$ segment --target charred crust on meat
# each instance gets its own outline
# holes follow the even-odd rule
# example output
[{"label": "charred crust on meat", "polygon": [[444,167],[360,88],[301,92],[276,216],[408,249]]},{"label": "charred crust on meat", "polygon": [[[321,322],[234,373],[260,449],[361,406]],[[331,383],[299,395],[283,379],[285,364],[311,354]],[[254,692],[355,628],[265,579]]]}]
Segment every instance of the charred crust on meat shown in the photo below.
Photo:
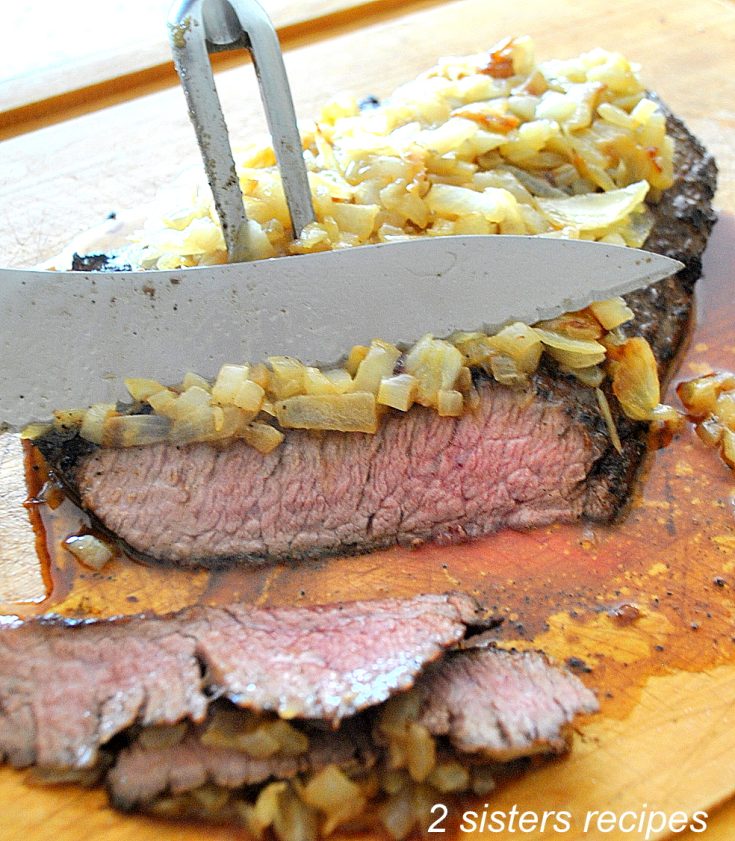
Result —
[{"label": "charred crust on meat", "polygon": [[71,271],[86,272],[128,272],[132,271],[132,266],[128,263],[113,254],[106,254],[102,253],[87,255],[81,255],[75,252],[72,257],[71,267]]},{"label": "charred crust on meat", "polygon": [[66,491],[75,503],[79,504],[79,496],[75,481],[77,467],[82,460],[98,449],[96,445],[81,437],[76,429],[63,429],[55,427],[32,442],[42,455],[51,469],[54,479],[61,483]]}]

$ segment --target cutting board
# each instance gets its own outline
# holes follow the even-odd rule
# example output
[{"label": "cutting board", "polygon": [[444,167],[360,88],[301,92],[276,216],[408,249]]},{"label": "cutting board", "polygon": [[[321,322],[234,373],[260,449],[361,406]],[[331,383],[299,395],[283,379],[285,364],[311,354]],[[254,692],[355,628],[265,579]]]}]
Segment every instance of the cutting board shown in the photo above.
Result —
[{"label": "cutting board", "polygon": [[[499,638],[504,645],[541,647],[563,661],[569,658],[601,699],[601,713],[580,722],[571,754],[505,784],[490,800],[493,810],[569,810],[573,824],[565,839],[642,839],[642,833],[583,831],[588,811],[707,811],[710,830],[689,838],[732,838],[733,807],[712,814],[735,794],[735,477],[688,431],[668,447],[652,454],[627,518],[615,528],[555,527],[523,534],[509,532],[463,547],[392,551],[293,568],[281,566],[249,573],[213,576],[147,569],[118,559],[102,574],[83,574],[69,561],[54,568],[52,600],[46,600],[32,532],[18,510],[23,493],[22,461],[11,442],[0,447],[0,522],[9,524],[0,536],[0,591],[24,603],[4,607],[28,615],[50,609],[70,615],[107,615],[149,608],[169,611],[197,601],[216,602],[235,597],[256,604],[287,604],[461,588],[475,593],[506,618]],[[683,378],[718,365],[735,369],[735,220],[735,157],[731,139],[735,121],[735,5],[728,2],[672,0],[660,12],[644,2],[522,3],[459,0],[453,3],[400,7],[381,21],[362,27],[358,18],[326,32],[292,39],[286,60],[299,112],[306,117],[339,89],[382,95],[430,65],[437,56],[481,50],[507,34],[532,34],[540,57],[569,56],[596,45],[619,50],[642,64],[644,77],[717,156],[722,176],[716,204],[726,215],[715,230],[700,294],[698,327],[679,369]],[[56,253],[73,232],[96,224],[105,214],[153,199],[157,188],[199,161],[180,92],[172,88],[0,143],[0,243],[3,263],[30,264]],[[242,837],[239,830],[170,824],[111,812],[101,791],[29,788],[23,773],[0,768],[0,828],[3,838],[118,841]],[[232,131],[244,140],[264,127],[251,68],[236,68],[220,74],[219,87]],[[549,838],[550,831],[492,837]],[[457,818],[470,804],[453,804],[449,815]],[[649,838],[687,837],[660,830]]]}]

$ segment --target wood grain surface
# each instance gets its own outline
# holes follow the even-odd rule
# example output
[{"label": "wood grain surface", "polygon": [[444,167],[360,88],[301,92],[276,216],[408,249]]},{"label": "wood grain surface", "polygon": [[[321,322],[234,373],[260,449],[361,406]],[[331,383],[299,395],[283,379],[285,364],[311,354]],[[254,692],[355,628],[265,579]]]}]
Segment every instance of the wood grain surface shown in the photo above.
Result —
[{"label": "wood grain surface", "polygon": [[[6,592],[5,612],[31,613],[51,608],[67,614],[129,612],[148,606],[165,611],[196,601],[238,597],[261,605],[463,588],[476,593],[506,615],[502,644],[543,647],[559,658],[578,657],[592,670],[581,677],[599,692],[603,712],[581,723],[570,756],[536,769],[493,794],[493,809],[569,809],[575,820],[565,839],[643,839],[642,834],[583,832],[583,820],[589,810],[707,811],[708,832],[676,835],[659,830],[649,838],[730,839],[735,835],[735,808],[727,803],[735,792],[735,600],[735,480],[689,432],[650,459],[642,487],[624,524],[612,529],[553,528],[527,534],[504,533],[475,545],[417,552],[393,551],[295,569],[286,566],[231,577],[184,576],[115,561],[109,575],[77,575],[47,603],[32,603],[45,595],[27,530],[25,548],[9,547],[0,536],[0,591]],[[286,57],[299,113],[307,117],[339,89],[382,95],[431,64],[437,56],[481,50],[506,34],[529,33],[541,57],[564,57],[598,45],[621,51],[642,64],[644,78],[717,155],[722,177],[716,204],[725,213],[735,214],[735,111],[735,4],[713,0],[673,0],[660,8],[637,0],[510,4],[484,0],[459,0],[385,18],[371,25],[343,24],[315,41],[307,33],[294,38]],[[144,204],[188,166],[198,165],[198,156],[180,92],[172,88],[0,143],[0,264],[31,265],[57,252],[74,232],[92,226],[109,212]],[[4,839],[147,841],[245,838],[241,830],[164,823],[138,816],[121,816],[108,809],[103,791],[29,787],[22,772],[0,769],[0,836]],[[699,324],[681,368],[682,377],[719,365],[735,368],[733,220],[717,227],[700,298]],[[233,135],[246,139],[264,126],[251,69],[239,67],[221,73],[218,82]],[[25,604],[10,604],[18,572],[9,566],[11,559],[30,575]],[[17,450],[0,448],[0,476],[21,473]],[[634,605],[639,617],[628,624],[618,607]],[[548,839],[549,832],[488,837]]]},{"label": "wood grain surface", "polygon": [[[20,43],[26,57],[26,72],[0,79],[0,139],[25,133],[35,127],[67,119],[73,114],[87,113],[109,104],[178,84],[168,43],[166,21],[170,2],[159,0],[142,8],[140,3],[127,7],[121,2],[111,11],[106,4],[76,3],[66,10],[65,17],[53,27],[39,28],[37,10],[13,9],[6,25],[16,48]],[[393,0],[262,0],[261,4],[269,14],[285,47],[295,37],[318,37],[321,31],[378,18],[396,6]],[[215,55],[212,60],[217,67],[231,66],[247,59],[241,52]],[[40,57],[35,68],[33,59],[45,45],[52,45],[58,61],[49,63]],[[416,7],[439,0],[407,0],[403,5]],[[23,23],[20,33],[12,30],[16,18]],[[83,17],[85,9],[90,20]]]}]

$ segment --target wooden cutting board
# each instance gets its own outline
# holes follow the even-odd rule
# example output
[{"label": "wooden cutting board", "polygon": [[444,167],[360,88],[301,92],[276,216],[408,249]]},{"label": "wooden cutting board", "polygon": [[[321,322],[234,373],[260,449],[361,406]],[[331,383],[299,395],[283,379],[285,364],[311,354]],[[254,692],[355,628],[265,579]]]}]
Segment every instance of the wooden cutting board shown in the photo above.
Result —
[{"label": "wooden cutting board", "polygon": [[[21,466],[10,442],[0,440],[0,592],[25,603],[4,608],[29,614],[51,608],[74,616],[175,609],[196,600],[215,601],[235,597],[263,605],[463,588],[476,593],[507,617],[501,637],[508,645],[542,647],[561,659],[576,658],[584,680],[599,692],[602,713],[580,723],[571,755],[506,784],[490,801],[493,810],[571,811],[572,827],[563,838],[642,839],[642,833],[584,831],[585,815],[594,810],[714,811],[735,794],[735,478],[688,432],[673,444],[652,456],[629,516],[615,529],[552,528],[524,534],[504,533],[479,543],[453,548],[385,552],[363,557],[218,577],[145,569],[118,559],[102,574],[80,574],[71,563],[56,570],[53,602],[40,602],[45,590],[30,532],[19,510]],[[566,57],[597,45],[619,50],[642,64],[644,77],[717,155],[722,176],[717,205],[735,215],[735,157],[731,139],[735,121],[735,6],[729,2],[672,0],[660,11],[639,0],[510,4],[480,0],[460,0],[407,11],[400,8],[368,27],[353,19],[326,33],[294,38],[286,59],[300,113],[307,116],[339,89],[382,95],[430,65],[437,56],[481,50],[507,34],[532,34],[540,57]],[[96,224],[107,212],[136,206],[198,159],[180,91],[166,90],[0,143],[0,262],[31,264],[56,252],[74,232]],[[23,773],[0,768],[0,829],[3,839],[183,840],[201,838],[202,828],[115,814],[100,791],[29,788]],[[716,228],[700,299],[699,326],[680,369],[683,377],[717,365],[735,368],[735,222],[731,216]],[[251,69],[241,67],[221,74],[219,85],[232,131],[244,139],[264,126]],[[704,838],[731,838],[733,807],[711,817]],[[206,828],[207,839],[245,837],[234,828]],[[550,831],[492,837],[552,838]],[[686,837],[659,830],[651,838]],[[470,804],[450,807],[455,818]]]}]

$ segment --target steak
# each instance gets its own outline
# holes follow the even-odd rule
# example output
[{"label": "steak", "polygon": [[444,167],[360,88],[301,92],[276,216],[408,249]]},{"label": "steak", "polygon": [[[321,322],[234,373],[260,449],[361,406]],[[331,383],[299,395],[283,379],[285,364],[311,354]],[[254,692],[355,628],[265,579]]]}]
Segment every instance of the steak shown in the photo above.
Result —
[{"label": "steak", "polygon": [[[449,736],[445,756],[469,754],[473,762],[504,762],[537,754],[559,754],[568,748],[568,729],[577,714],[593,712],[598,708],[594,697],[569,671],[556,669],[540,652],[510,652],[491,648],[454,652],[428,669],[415,686],[421,698],[418,721],[434,736]],[[230,748],[208,746],[200,740],[201,728],[192,728],[178,744],[149,748],[137,741],[121,752],[106,779],[113,803],[123,809],[146,807],[159,796],[183,794],[207,784],[232,789],[276,779],[290,779],[300,773],[316,771],[330,763],[353,771],[373,767],[378,759],[379,746],[370,746],[366,737],[374,718],[369,712],[343,722],[337,731],[310,731],[310,751],[300,756],[257,760]]]},{"label": "steak", "polygon": [[470,597],[427,595],[407,600],[387,600],[304,608],[254,609],[235,604],[226,608],[194,607],[166,617],[144,616],[104,621],[47,620],[22,622],[0,628],[0,756],[15,765],[82,768],[96,764],[101,746],[133,724],[166,725],[185,719],[203,721],[211,695],[227,697],[239,706],[335,723],[359,710],[385,701],[392,693],[409,688],[424,665],[463,638],[468,624],[489,624]]},{"label": "steak", "polygon": [[534,651],[520,653],[493,649],[476,649],[448,656],[435,667],[431,667],[418,681],[417,688],[424,700],[418,720],[435,736],[445,736],[457,751],[504,762],[537,753],[562,752],[566,746],[566,728],[580,709],[590,712],[597,708],[591,698],[579,695],[579,684],[570,682],[568,673],[552,668],[544,655]]},{"label": "steak", "polygon": [[119,809],[130,810],[150,802],[163,793],[180,794],[210,783],[225,788],[237,788],[247,785],[256,785],[272,779],[291,779],[298,774],[317,771],[331,764],[341,768],[368,767],[374,764],[375,757],[361,728],[345,724],[337,731],[309,730],[309,749],[305,754],[294,756],[276,756],[258,759],[236,749],[210,746],[202,743],[198,732],[191,729],[178,744],[148,748],[140,738],[121,751],[106,780],[112,801]]},{"label": "steak", "polygon": [[[508,652],[491,647],[486,630],[493,623],[467,595],[446,594],[297,608],[195,607],[162,617],[142,615],[105,621],[19,620],[0,626],[0,757],[17,766],[38,765],[41,773],[93,772],[104,776],[113,803],[121,808],[159,810],[166,799],[171,807],[214,819],[233,817],[212,803],[231,804],[230,795],[247,811],[264,783],[299,778],[296,792],[318,771],[341,769],[355,779],[373,772],[370,797],[387,797],[395,787],[403,732],[432,741],[430,761],[465,767],[465,787],[475,769],[493,772],[498,762],[541,753],[552,754],[566,750],[569,726],[577,715],[597,710],[596,698],[569,670],[555,667],[539,652]],[[266,732],[287,731],[289,740],[267,751],[237,740]],[[407,766],[415,783],[429,779],[424,753],[423,771]]]},{"label": "steak", "polygon": [[[105,530],[119,538],[135,554],[178,565],[209,567],[362,552],[399,543],[412,545],[426,540],[454,542],[486,535],[503,527],[528,528],[581,519],[610,523],[622,510],[645,450],[646,425],[626,419],[607,386],[609,400],[622,443],[622,454],[613,447],[593,391],[545,360],[526,389],[509,389],[475,372],[480,408],[459,418],[444,418],[420,407],[387,416],[376,435],[289,430],[282,445],[265,457],[240,441],[222,450],[206,444],[183,446],[163,444],[121,450],[96,448],[72,432],[53,431],[35,442],[71,495]],[[681,260],[686,267],[678,274],[627,297],[637,317],[626,330],[649,340],[664,378],[686,332],[694,283],[701,271],[701,256],[715,218],[711,207],[717,175],[713,159],[679,120],[669,114],[667,128],[676,141],[675,183],[652,208],[656,221],[645,247]]]}]

